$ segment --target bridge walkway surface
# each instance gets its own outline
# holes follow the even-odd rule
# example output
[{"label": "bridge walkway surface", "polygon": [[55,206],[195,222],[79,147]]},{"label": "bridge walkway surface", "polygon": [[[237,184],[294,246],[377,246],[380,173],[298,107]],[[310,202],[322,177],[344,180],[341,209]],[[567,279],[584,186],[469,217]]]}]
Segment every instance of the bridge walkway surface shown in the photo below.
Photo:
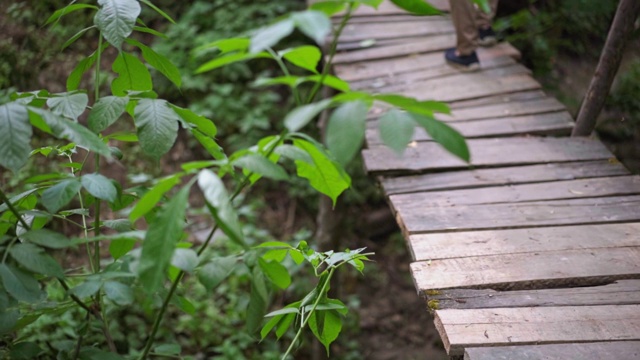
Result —
[{"label": "bridge walkway surface", "polygon": [[[470,164],[461,161],[430,140],[426,132],[416,129],[412,142],[401,158],[380,143],[376,120],[386,109],[375,105],[369,117],[363,156],[368,173],[377,177],[402,230],[413,259],[410,268],[417,290],[434,313],[435,325],[450,357],[474,360],[518,359],[640,359],[640,176],[632,175],[598,139],[568,137],[575,121],[559,101],[546,95],[528,69],[517,62],[520,53],[507,42],[479,50],[482,71],[464,74],[444,64],[443,50],[456,44],[454,30],[449,17],[412,17],[386,1],[377,11],[362,6],[344,31],[335,58],[334,72],[352,85],[352,89],[407,95],[422,100],[436,100],[449,103],[452,115],[438,116],[465,136],[472,156]],[[431,1],[446,11],[447,1]]]}]

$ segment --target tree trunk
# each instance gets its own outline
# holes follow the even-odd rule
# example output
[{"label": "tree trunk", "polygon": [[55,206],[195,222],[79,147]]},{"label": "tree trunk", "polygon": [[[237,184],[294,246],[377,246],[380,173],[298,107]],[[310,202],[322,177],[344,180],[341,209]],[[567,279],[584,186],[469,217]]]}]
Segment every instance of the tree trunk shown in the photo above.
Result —
[{"label": "tree trunk", "polygon": [[606,42],[596,70],[589,87],[586,93],[577,117],[576,124],[572,132],[572,136],[589,136],[595,127],[597,118],[603,107],[616,73],[620,65],[625,46],[634,29],[634,23],[640,13],[640,0],[620,0],[611,28],[608,34]]}]

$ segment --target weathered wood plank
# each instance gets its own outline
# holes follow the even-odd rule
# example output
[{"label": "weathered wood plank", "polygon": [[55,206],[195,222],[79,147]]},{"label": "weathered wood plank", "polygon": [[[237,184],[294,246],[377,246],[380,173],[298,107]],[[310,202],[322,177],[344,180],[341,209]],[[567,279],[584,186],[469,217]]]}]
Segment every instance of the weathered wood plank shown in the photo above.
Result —
[{"label": "weathered wood plank", "polygon": [[498,104],[520,101],[526,101],[545,98],[546,94],[540,90],[527,90],[529,91],[516,92],[507,94],[503,94],[475,99],[457,101],[449,103],[450,108],[456,110],[454,109],[472,108],[480,106]]},{"label": "weathered wood plank", "polygon": [[640,342],[636,341],[625,341],[623,342],[570,343],[566,344],[534,345],[520,346],[510,346],[475,348],[469,348],[465,349],[464,360],[542,360],[584,360],[623,359],[627,360],[640,359]]},{"label": "weathered wood plank", "polygon": [[539,345],[559,343],[573,343],[607,341],[627,341],[638,340],[640,336],[640,305],[624,305],[616,306],[539,307],[527,308],[506,308],[463,310],[436,310],[436,326],[440,332],[446,349],[450,356],[463,355],[464,348],[494,346]]},{"label": "weathered wood plank", "polygon": [[470,309],[493,308],[528,307],[569,306],[614,305],[640,304],[640,280],[619,280],[610,284],[598,286],[532,290],[498,291],[491,289],[453,289],[431,292],[426,295],[432,309]]},{"label": "weathered wood plank", "polygon": [[438,119],[449,122],[457,122],[504,117],[520,116],[562,111],[566,110],[566,107],[556,99],[552,97],[537,99],[526,101],[514,101],[468,108],[457,109],[453,109],[450,115],[438,115]]},{"label": "weathered wood plank", "polygon": [[363,156],[367,170],[372,173],[398,173],[425,172],[437,170],[465,169],[471,167],[490,167],[533,164],[610,159],[614,157],[603,144],[596,140],[584,138],[532,138],[523,138],[469,139],[467,143],[471,154],[471,162],[468,164],[447,152],[439,145],[433,142],[418,142],[406,149],[403,155],[399,156],[389,149],[383,146],[375,146],[363,151]]},{"label": "weathered wood plank", "polygon": [[[350,82],[373,78],[388,77],[403,73],[433,68],[441,68],[448,65],[446,65],[443,53],[429,53],[423,54],[362,62],[350,64],[336,65],[334,68],[335,73],[343,79]],[[478,56],[481,62],[487,61],[494,58],[507,56],[513,57],[520,53],[508,43],[501,43],[489,48],[482,48],[478,49]]]},{"label": "weathered wood plank", "polygon": [[397,219],[406,235],[450,231],[465,231],[499,229],[510,229],[541,226],[556,226],[590,224],[630,222],[640,221],[640,195],[626,196],[546,201],[540,201],[508,204],[508,203],[454,206],[450,207],[425,207],[418,212],[410,213],[398,213]]},{"label": "weathered wood plank", "polygon": [[530,254],[551,251],[560,251],[594,249],[612,247],[640,246],[640,223],[623,223],[621,224],[602,224],[518,229],[500,230],[471,231],[450,233],[416,234],[409,236],[408,241],[412,256],[417,261],[514,254]]},{"label": "weathered wood plank", "polygon": [[640,194],[640,176],[636,175],[629,176],[607,177],[560,181],[482,188],[426,192],[391,195],[389,199],[395,210],[401,214],[409,214],[422,211],[428,207],[438,207],[506,203],[513,203],[548,200],[575,199],[611,196],[634,195]]},{"label": "weathered wood plank", "polygon": [[450,33],[454,33],[454,28],[451,20],[444,18],[432,18],[428,20],[417,18],[413,18],[416,20],[390,23],[389,22],[373,23],[364,23],[348,24],[344,29],[340,37],[341,42],[351,42],[368,40],[373,39],[379,39],[402,38],[419,36],[422,37]]},{"label": "weathered wood plank", "polygon": [[415,262],[410,265],[413,278],[419,292],[457,288],[529,289],[565,286],[582,286],[602,284],[619,279],[640,279],[640,246],[557,251],[456,258]]},{"label": "weathered wood plank", "polygon": [[[451,123],[450,125],[459,132],[466,138],[498,137],[520,135],[568,135],[575,124],[569,112],[563,112],[549,113],[534,115],[530,115],[492,119],[485,119],[462,122]],[[367,123],[366,134],[366,141],[369,146],[378,145],[382,143],[379,133],[378,126],[378,121],[371,121]],[[420,127],[416,127],[412,140],[415,141],[431,141],[431,138],[425,130]]]},{"label": "weathered wood plank", "polygon": [[618,162],[610,162],[605,160],[570,163],[559,163],[513,167],[458,171],[399,177],[385,177],[380,180],[386,195],[427,191],[464,189],[465,188],[475,188],[499,185],[510,185],[551,181],[626,175],[630,174],[628,170]]},{"label": "weathered wood plank", "polygon": [[368,48],[356,51],[342,52],[335,55],[334,60],[334,64],[342,64],[390,58],[437,51],[442,51],[452,46],[455,42],[455,34],[443,34],[412,40],[414,41],[398,44],[393,44],[389,46],[383,46]]}]

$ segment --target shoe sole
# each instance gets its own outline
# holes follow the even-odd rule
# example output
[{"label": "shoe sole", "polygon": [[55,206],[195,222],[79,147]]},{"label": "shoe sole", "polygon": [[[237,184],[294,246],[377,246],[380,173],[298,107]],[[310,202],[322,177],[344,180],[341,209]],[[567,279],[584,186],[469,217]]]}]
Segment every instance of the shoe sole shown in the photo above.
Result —
[{"label": "shoe sole", "polygon": [[453,62],[447,60],[446,63],[450,66],[462,72],[475,72],[480,70],[480,65],[479,63],[475,63],[470,65],[464,65]]},{"label": "shoe sole", "polygon": [[478,45],[482,46],[483,47],[489,47],[493,46],[497,44],[497,39],[494,37],[485,37],[487,38],[480,40],[479,38],[478,41]]}]

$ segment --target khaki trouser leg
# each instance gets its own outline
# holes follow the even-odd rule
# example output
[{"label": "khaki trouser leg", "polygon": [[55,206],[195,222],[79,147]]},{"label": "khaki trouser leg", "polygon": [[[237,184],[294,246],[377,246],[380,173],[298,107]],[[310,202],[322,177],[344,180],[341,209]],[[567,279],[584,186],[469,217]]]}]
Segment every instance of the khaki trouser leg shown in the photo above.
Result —
[{"label": "khaki trouser leg", "polygon": [[450,0],[451,15],[456,31],[457,43],[456,47],[460,55],[468,55],[474,52],[477,48],[478,28],[490,26],[493,17],[497,6],[498,0],[488,0],[492,10],[492,14],[486,14],[481,10],[476,8],[474,4],[469,0]]}]

